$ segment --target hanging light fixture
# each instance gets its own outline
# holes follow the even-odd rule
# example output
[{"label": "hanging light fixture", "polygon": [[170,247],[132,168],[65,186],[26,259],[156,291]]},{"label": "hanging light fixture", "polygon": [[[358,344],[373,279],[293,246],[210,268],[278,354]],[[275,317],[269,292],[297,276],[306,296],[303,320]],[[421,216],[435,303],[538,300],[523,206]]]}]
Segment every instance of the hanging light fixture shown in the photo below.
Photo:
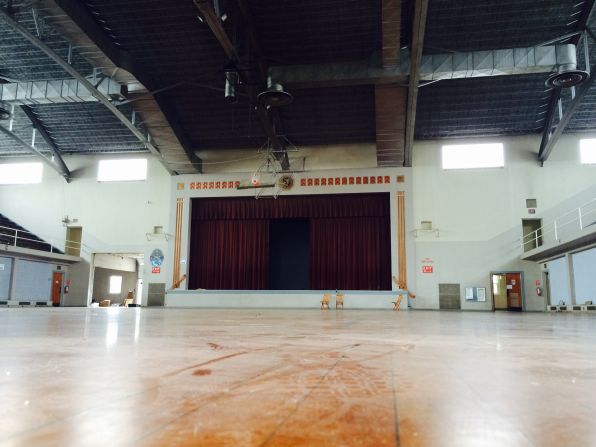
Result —
[{"label": "hanging light fixture", "polygon": [[282,85],[278,84],[271,84],[268,89],[260,93],[257,98],[260,104],[271,107],[279,107],[291,104],[293,101],[293,96],[288,92],[284,91]]},{"label": "hanging light fixture", "polygon": [[224,93],[224,97],[227,102],[232,104],[237,102],[236,88],[239,83],[239,74],[236,67],[234,62],[231,59],[224,67],[225,84]]}]

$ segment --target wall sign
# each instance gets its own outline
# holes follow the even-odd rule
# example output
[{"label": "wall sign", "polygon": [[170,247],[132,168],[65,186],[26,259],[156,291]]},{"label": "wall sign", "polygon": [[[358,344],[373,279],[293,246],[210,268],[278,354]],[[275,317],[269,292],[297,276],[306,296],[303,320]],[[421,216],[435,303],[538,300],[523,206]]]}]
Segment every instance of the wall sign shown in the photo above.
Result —
[{"label": "wall sign", "polygon": [[152,273],[155,274],[159,274],[161,270],[161,268],[159,267],[152,267]]},{"label": "wall sign", "polygon": [[466,287],[465,292],[465,299],[468,301],[486,302],[486,288],[482,287]]},{"label": "wall sign", "polygon": [[150,262],[152,267],[160,267],[162,264],[164,260],[164,255],[161,249],[154,249],[150,255]]},{"label": "wall sign", "polygon": [[433,273],[434,269],[432,265],[426,265],[422,266],[422,273]]}]

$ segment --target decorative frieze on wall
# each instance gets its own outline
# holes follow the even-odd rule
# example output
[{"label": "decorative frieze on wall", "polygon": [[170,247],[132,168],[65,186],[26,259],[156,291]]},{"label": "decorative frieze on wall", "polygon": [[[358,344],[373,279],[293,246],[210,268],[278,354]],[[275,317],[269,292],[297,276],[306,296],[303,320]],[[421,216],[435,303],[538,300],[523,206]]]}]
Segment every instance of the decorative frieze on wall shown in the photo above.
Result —
[{"label": "decorative frieze on wall", "polygon": [[[392,184],[392,176],[388,175],[372,175],[370,176],[335,176],[313,177],[297,178],[296,183],[301,187],[318,187],[370,185]],[[177,182],[177,190],[183,190],[187,188],[190,190],[229,190],[238,189],[241,184],[242,180],[211,180],[207,181]],[[404,183],[404,176],[398,176],[394,179],[399,183]]]},{"label": "decorative frieze on wall", "polygon": [[325,177],[305,178],[300,178],[300,186],[305,187],[336,186],[355,185],[364,185],[387,184],[391,184],[391,176],[387,175],[383,176],[379,175],[380,176],[351,176],[333,177],[329,176]]}]

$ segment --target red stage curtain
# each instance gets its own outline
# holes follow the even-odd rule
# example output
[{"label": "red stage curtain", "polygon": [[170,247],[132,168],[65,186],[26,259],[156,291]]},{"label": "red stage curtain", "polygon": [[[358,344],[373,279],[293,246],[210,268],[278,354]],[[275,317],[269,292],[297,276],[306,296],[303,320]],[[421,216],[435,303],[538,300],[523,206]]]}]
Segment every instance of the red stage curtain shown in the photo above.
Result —
[{"label": "red stage curtain", "polygon": [[268,272],[268,256],[269,220],[193,220],[192,225],[192,233],[190,254],[192,270],[189,280],[190,289],[202,288],[207,289],[263,290],[267,288]]},{"label": "red stage curtain", "polygon": [[211,220],[292,218],[354,217],[389,216],[389,207],[388,194],[382,193],[380,194],[349,194],[306,196],[283,196],[276,199],[269,199],[265,198],[256,200],[252,197],[193,199],[193,206],[192,213],[193,219]]},{"label": "red stage curtain", "polygon": [[269,236],[269,219],[309,218],[311,223],[310,232],[310,267],[311,289],[316,290],[340,289],[345,290],[391,290],[391,271],[389,213],[389,194],[385,193],[278,197],[278,199],[255,199],[251,197],[192,199],[191,241],[189,279],[189,288],[258,290],[267,288],[268,276]]},{"label": "red stage curtain", "polygon": [[316,290],[391,290],[390,228],[387,217],[359,217],[357,218],[336,218],[312,219],[310,231],[311,244],[310,257],[310,271],[311,289]]}]

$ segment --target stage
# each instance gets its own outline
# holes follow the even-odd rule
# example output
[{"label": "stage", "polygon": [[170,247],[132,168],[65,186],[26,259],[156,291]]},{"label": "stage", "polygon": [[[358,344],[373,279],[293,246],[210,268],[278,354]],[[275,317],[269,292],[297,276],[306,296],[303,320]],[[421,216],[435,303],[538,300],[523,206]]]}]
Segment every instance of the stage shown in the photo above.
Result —
[{"label": "stage", "polygon": [[[289,291],[237,290],[174,290],[166,293],[164,306],[172,308],[303,308],[320,308],[323,294],[331,293],[330,308],[335,309],[335,291],[293,290]],[[408,310],[407,292],[399,290],[397,291],[341,291],[344,295],[344,309],[393,309],[393,303],[399,295],[403,295],[400,310]]]}]

